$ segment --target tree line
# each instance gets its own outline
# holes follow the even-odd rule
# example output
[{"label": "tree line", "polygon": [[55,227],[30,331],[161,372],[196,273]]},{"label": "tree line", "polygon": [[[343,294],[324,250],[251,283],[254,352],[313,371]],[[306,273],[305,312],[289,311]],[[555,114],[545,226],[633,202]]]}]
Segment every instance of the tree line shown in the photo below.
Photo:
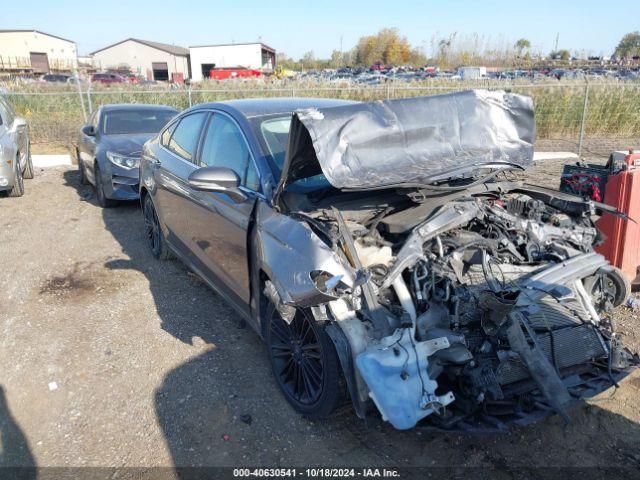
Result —
[{"label": "tree line", "polygon": [[[531,42],[525,38],[520,38],[513,44],[492,45],[484,38],[476,34],[462,38],[456,33],[443,37],[434,36],[431,40],[431,55],[427,56],[424,48],[413,46],[397,28],[384,28],[375,34],[361,37],[353,47],[347,50],[334,50],[329,58],[317,58],[313,51],[308,51],[299,60],[294,60],[281,51],[277,56],[277,62],[281,67],[294,70],[316,70],[329,68],[354,67],[369,67],[376,64],[398,66],[407,66],[422,67],[426,65],[433,65],[445,69],[471,64],[515,68],[526,68],[542,61],[548,60],[558,63],[565,63],[571,60],[573,54],[567,49],[557,48],[545,55],[533,54]],[[637,60],[640,55],[640,32],[636,31],[627,34],[621,39],[614,52],[614,58],[621,60]]]}]

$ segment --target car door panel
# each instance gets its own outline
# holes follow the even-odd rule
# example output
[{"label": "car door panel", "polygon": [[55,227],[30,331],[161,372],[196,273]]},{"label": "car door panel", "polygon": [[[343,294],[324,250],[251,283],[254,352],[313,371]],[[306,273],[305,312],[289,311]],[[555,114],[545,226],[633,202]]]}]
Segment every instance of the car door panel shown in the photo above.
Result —
[{"label": "car door panel", "polygon": [[181,249],[185,255],[191,247],[188,218],[193,207],[193,197],[195,192],[189,187],[188,178],[191,173],[198,168],[191,160],[196,155],[201,131],[209,112],[199,112],[181,118],[176,124],[174,131],[165,140],[163,132],[153,165],[156,194],[154,200],[156,209],[165,226],[168,241],[175,247]]},{"label": "car door panel", "polygon": [[[193,197],[194,207],[190,212],[190,228],[193,234],[191,241],[196,255],[207,268],[215,280],[221,282],[224,286],[237,301],[248,309],[250,300],[249,273],[247,245],[247,232],[254,205],[259,194],[246,188],[247,200],[238,204],[226,194],[218,192],[199,192]],[[216,110],[205,128],[199,158],[200,166],[221,166],[229,168],[241,162],[253,162],[248,145],[240,127],[228,116]],[[240,178],[244,178],[244,174],[239,174]]]},{"label": "car door panel", "polygon": [[255,193],[247,192],[247,200],[241,203],[237,203],[224,193],[197,192],[193,199],[196,206],[189,220],[192,226],[193,237],[191,242],[199,259],[206,265],[208,270],[232,292],[242,304],[249,305],[249,273],[247,257],[247,231],[256,199]]}]

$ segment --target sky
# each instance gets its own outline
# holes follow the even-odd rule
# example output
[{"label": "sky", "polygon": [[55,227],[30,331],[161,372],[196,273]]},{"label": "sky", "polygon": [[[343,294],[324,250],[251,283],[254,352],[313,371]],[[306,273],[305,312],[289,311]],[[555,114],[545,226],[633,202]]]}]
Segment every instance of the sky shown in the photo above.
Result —
[{"label": "sky", "polygon": [[317,58],[328,58],[333,50],[350,49],[362,35],[373,34],[383,27],[396,27],[416,47],[423,48],[429,55],[433,36],[444,37],[457,32],[458,38],[467,39],[476,33],[492,46],[506,46],[523,37],[531,41],[533,51],[547,53],[553,49],[558,35],[558,47],[589,54],[610,55],[623,34],[640,29],[640,0],[571,0],[567,1],[557,0],[488,0],[482,1],[460,0],[400,0],[379,2],[374,0],[317,0],[313,1],[247,0],[224,1],[206,0],[128,0],[95,1],[63,0],[1,0],[0,29],[36,29],[75,41],[81,55],[129,37],[133,37],[188,47],[195,45],[260,41],[295,59],[312,50]]}]

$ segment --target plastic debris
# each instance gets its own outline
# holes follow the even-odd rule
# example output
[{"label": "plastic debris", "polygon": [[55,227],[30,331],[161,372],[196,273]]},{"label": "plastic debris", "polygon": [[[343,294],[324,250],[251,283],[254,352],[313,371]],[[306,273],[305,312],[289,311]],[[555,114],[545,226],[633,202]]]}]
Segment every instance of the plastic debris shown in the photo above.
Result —
[{"label": "plastic debris", "polygon": [[640,310],[640,299],[632,297],[629,297],[627,301],[626,306],[634,310]]}]

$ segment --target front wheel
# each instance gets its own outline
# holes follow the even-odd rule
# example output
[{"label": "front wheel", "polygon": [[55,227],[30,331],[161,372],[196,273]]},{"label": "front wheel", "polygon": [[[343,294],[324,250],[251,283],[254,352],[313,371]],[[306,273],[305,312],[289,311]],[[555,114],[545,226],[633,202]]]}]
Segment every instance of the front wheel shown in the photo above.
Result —
[{"label": "front wheel", "polygon": [[107,198],[105,193],[100,170],[97,163],[94,170],[95,184],[96,192],[99,205],[103,208],[109,208],[114,206],[118,203],[115,200]]},{"label": "front wheel", "polygon": [[27,149],[26,160],[26,164],[24,172],[24,178],[27,179],[33,179],[35,175],[35,171],[33,165],[30,149],[30,143]]},{"label": "front wheel", "polygon": [[78,153],[77,157],[78,165],[79,176],[79,180],[81,185],[87,185],[90,183],[89,182],[86,176],[86,173],[83,161],[80,158]]},{"label": "front wheel", "polygon": [[24,194],[24,184],[23,173],[18,158],[16,158],[15,163],[15,179],[13,188],[8,192],[8,197],[22,197]]},{"label": "front wheel", "polygon": [[271,301],[266,310],[266,340],[273,372],[279,387],[287,400],[296,411],[312,419],[320,419],[329,416],[333,411],[344,403],[346,396],[346,387],[335,348],[332,341],[324,329],[324,325],[315,321],[309,309],[296,309],[292,322],[288,325]]}]

